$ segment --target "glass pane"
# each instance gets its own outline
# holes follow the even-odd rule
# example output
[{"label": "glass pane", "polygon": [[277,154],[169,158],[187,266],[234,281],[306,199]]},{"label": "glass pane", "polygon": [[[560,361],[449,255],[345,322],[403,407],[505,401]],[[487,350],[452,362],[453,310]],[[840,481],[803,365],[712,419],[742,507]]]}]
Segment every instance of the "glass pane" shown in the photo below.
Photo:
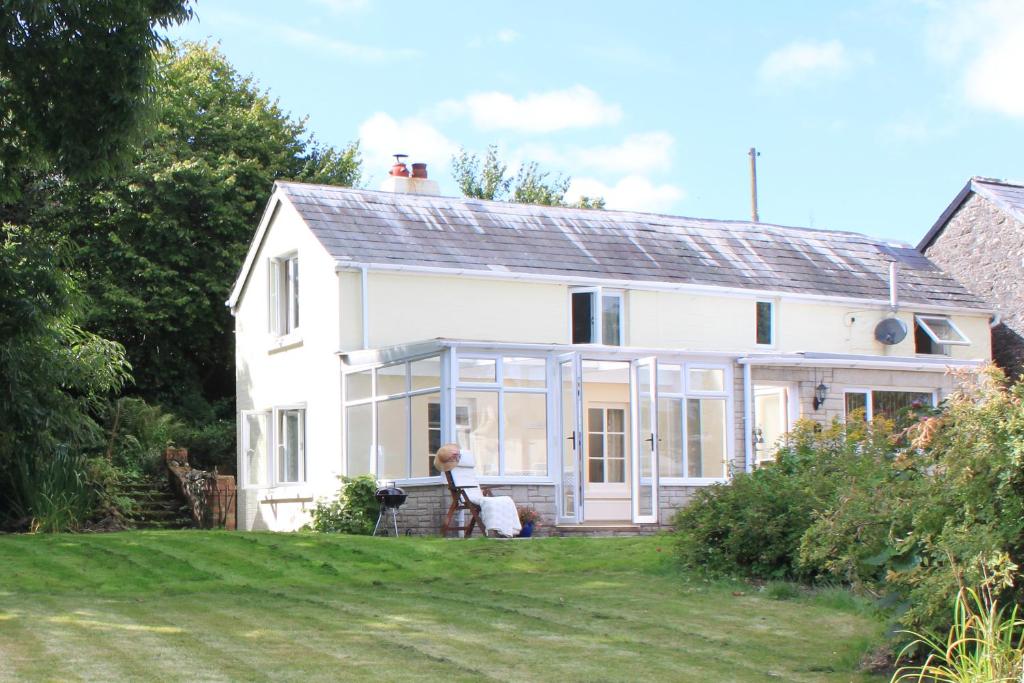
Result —
[{"label": "glass pane", "polygon": [[472,453],[475,459],[477,472],[482,475],[499,475],[498,424],[498,395],[496,391],[484,392],[459,391],[457,395],[457,406],[466,411],[469,425],[458,430],[458,442],[461,448]]},{"label": "glass pane", "polygon": [[346,396],[346,401],[353,401],[371,398],[372,394],[371,377],[371,371],[368,370],[354,373],[350,373],[345,376]]},{"label": "glass pane", "polygon": [[291,308],[291,322],[290,329],[294,329],[299,327],[299,262],[297,257],[289,260],[289,283],[290,289],[289,300]]},{"label": "glass pane", "polygon": [[440,387],[441,360],[439,356],[413,361],[410,365],[411,371],[410,373],[412,390]]},{"label": "glass pane", "polygon": [[577,481],[576,464],[576,453],[573,445],[576,440],[576,417],[574,375],[571,361],[566,361],[559,364],[561,396],[562,434],[561,433],[563,514],[569,518],[576,514],[575,505]]},{"label": "glass pane", "polygon": [[594,314],[593,300],[596,295],[592,292],[575,292],[571,294],[572,324],[572,343],[593,343],[593,322]]},{"label": "glass pane", "polygon": [[872,398],[873,417],[885,416],[890,419],[896,419],[905,411],[932,405],[932,393],[916,392],[873,391]]},{"label": "glass pane", "polygon": [[856,393],[845,393],[845,415],[849,417],[856,411],[861,411],[858,415],[859,419],[866,419],[867,401],[867,394],[858,392]]},{"label": "glass pane", "polygon": [[608,295],[602,297],[602,343],[606,345],[621,345],[621,297],[617,295]]},{"label": "glass pane", "polygon": [[268,416],[264,414],[248,414],[245,421],[247,431],[245,460],[246,474],[246,484],[250,486],[256,486],[265,484],[267,473],[268,438],[267,429]]},{"label": "glass pane", "polygon": [[604,455],[604,436],[600,433],[590,433],[588,436],[588,457],[592,459],[603,459]]},{"label": "glass pane", "polygon": [[404,478],[409,476],[409,433],[407,407],[407,399],[402,398],[377,403],[377,435],[379,478],[389,480]]},{"label": "glass pane", "polygon": [[667,364],[659,363],[657,369],[657,374],[658,390],[659,394],[664,393],[674,393],[679,394],[683,393],[681,366],[672,364]]},{"label": "glass pane", "polygon": [[683,477],[682,400],[678,398],[671,398],[659,397],[658,418],[659,437],[661,436],[659,458],[659,473],[661,477]]},{"label": "glass pane", "polygon": [[604,483],[604,461],[601,459],[589,459],[588,476],[588,481],[591,483]]},{"label": "glass pane", "polygon": [[365,404],[346,408],[346,438],[347,476],[354,477],[372,472],[372,404]]},{"label": "glass pane", "polygon": [[502,359],[503,379],[504,386],[510,388],[535,388],[542,389],[546,387],[546,363],[543,358],[507,357]]},{"label": "glass pane", "polygon": [[277,479],[281,482],[297,482],[299,478],[300,438],[300,411],[291,410],[280,413],[280,442],[278,453]]},{"label": "glass pane", "polygon": [[725,385],[724,370],[718,369],[693,368],[689,372],[689,391],[715,391],[720,392],[725,390]]},{"label": "glass pane", "polygon": [[439,473],[431,468],[433,457],[441,445],[441,409],[439,392],[415,396],[411,398],[412,436],[412,465],[411,476],[416,477],[434,476]]},{"label": "glass pane", "polygon": [[609,433],[606,437],[607,450],[606,454],[607,458],[611,459],[613,458],[620,459],[624,458],[625,446],[625,435]]},{"label": "glass pane", "polygon": [[377,397],[402,394],[408,392],[407,383],[407,367],[405,363],[379,368],[376,371],[377,375],[376,394]]},{"label": "glass pane", "polygon": [[760,386],[754,385],[755,440],[756,461],[761,462],[774,459],[781,440],[788,430],[787,392],[784,388],[768,386]]},{"label": "glass pane", "polygon": [[[644,363],[638,367],[638,421],[639,448],[638,452],[640,477],[650,478],[652,473],[653,445],[654,436],[652,420],[654,408],[654,399],[652,391],[652,375],[651,368],[648,364]],[[641,509],[640,514],[650,514],[650,509]]]},{"label": "glass pane", "polygon": [[587,425],[586,429],[591,432],[604,432],[604,413],[603,409],[597,408],[588,408],[587,415]]},{"label": "glass pane", "polygon": [[625,483],[625,471],[624,460],[620,459],[615,459],[609,458],[606,462],[607,474],[606,483]]},{"label": "glass pane", "polygon": [[769,345],[773,343],[772,334],[772,310],[773,304],[770,302],[756,302],[756,344]]},{"label": "glass pane", "polygon": [[622,409],[608,409],[607,414],[607,431],[610,433],[621,433],[625,432],[625,411]]},{"label": "glass pane", "polygon": [[940,342],[963,342],[967,341],[952,325],[950,321],[944,318],[926,317],[921,317],[920,322],[925,324]]},{"label": "glass pane", "polygon": [[726,443],[726,403],[724,399],[688,399],[687,404],[687,477],[724,477],[725,471]]},{"label": "glass pane", "polygon": [[460,357],[458,361],[459,371],[459,382],[478,383],[494,383],[497,381],[496,374],[496,362],[494,359],[472,358],[464,358]]},{"label": "glass pane", "polygon": [[546,395],[529,393],[506,393],[504,399],[504,433],[505,475],[542,476],[547,474],[547,435],[546,426],[547,414]]}]

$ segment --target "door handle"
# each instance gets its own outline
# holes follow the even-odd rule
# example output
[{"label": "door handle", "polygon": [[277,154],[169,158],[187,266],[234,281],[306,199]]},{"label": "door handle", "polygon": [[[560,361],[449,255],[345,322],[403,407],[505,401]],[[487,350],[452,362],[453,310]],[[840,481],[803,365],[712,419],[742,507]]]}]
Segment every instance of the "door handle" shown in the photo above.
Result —
[{"label": "door handle", "polygon": [[575,432],[570,436],[566,437],[566,440],[570,440],[572,442],[572,446],[575,450],[576,448],[576,436]]},{"label": "door handle", "polygon": [[655,438],[653,432],[645,441],[649,443],[650,444],[652,449],[653,449],[655,444],[654,443]]}]

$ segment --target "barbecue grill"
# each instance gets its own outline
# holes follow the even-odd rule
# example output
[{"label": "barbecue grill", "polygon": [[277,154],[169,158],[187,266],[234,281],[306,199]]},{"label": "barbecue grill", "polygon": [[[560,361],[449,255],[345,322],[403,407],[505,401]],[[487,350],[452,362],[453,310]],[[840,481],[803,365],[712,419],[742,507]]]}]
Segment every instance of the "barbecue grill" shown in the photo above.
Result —
[{"label": "barbecue grill", "polygon": [[396,537],[398,536],[397,511],[406,502],[407,496],[404,490],[391,483],[376,490],[375,497],[379,504],[379,514],[373,535],[377,535],[378,531],[382,530],[384,535],[388,535],[387,525],[384,520],[386,515],[390,512],[393,530]]}]

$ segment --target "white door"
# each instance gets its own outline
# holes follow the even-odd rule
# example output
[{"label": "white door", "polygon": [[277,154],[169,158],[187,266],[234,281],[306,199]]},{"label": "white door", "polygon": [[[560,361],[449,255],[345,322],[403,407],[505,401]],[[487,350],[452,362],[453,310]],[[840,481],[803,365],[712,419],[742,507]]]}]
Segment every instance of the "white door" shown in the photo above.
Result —
[{"label": "white door", "polygon": [[585,458],[584,495],[587,502],[586,521],[625,522],[631,518],[630,458],[631,448],[630,412],[628,402],[617,403],[595,402],[587,400],[584,413],[584,454]]},{"label": "white door", "polygon": [[755,417],[754,440],[756,464],[761,464],[773,460],[780,441],[790,428],[789,403],[789,393],[786,387],[775,385],[754,385],[754,413]]},{"label": "white door", "polygon": [[634,424],[633,434],[632,483],[633,523],[656,523],[658,519],[658,476],[657,472],[658,446],[656,380],[656,360],[651,356],[634,362],[634,398],[633,402]]},{"label": "white door", "polygon": [[581,421],[581,376],[579,359],[576,354],[566,354],[558,357],[559,396],[561,431],[560,476],[558,515],[560,523],[577,523],[583,521],[583,502],[581,469],[582,465],[583,441]]}]

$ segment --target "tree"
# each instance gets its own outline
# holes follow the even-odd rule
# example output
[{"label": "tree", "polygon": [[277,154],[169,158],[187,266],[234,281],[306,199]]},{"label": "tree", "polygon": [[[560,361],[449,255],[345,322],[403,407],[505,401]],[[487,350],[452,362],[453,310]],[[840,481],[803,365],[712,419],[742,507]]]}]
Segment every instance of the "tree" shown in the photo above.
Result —
[{"label": "tree", "polygon": [[185,44],[160,51],[154,83],[154,126],[145,140],[131,150],[130,167],[116,176],[91,183],[66,182],[49,221],[78,245],[73,261],[90,299],[89,326],[124,344],[136,378],[130,392],[170,408],[193,423],[212,420],[217,402],[225,403],[224,417],[233,416],[234,376],[233,321],[225,304],[274,181],[284,179],[353,186],[360,179],[360,158],[356,143],[340,150],[320,145],[306,132],[305,121],[291,119],[251,78],[240,75],[217,48],[201,44]]},{"label": "tree", "polygon": [[[191,14],[186,0],[106,0],[97,3],[72,0],[5,0],[0,19],[0,301],[0,519],[17,509],[36,513],[27,500],[28,488],[42,484],[40,477],[71,475],[81,485],[80,470],[46,467],[49,462],[77,463],[74,457],[56,457],[55,450],[80,449],[97,436],[92,411],[104,396],[119,389],[129,377],[122,347],[80,327],[83,311],[77,285],[68,272],[68,242],[40,229],[39,210],[55,201],[49,190],[68,177],[96,177],[117,165],[123,158],[125,142],[138,134],[148,98],[154,48],[162,41],[156,29],[186,20]],[[60,504],[51,478],[42,499],[52,507]]]},{"label": "tree", "polygon": [[572,179],[561,175],[552,177],[550,172],[541,171],[537,162],[527,162],[520,167],[514,178],[507,175],[507,165],[499,159],[497,145],[490,145],[483,160],[478,155],[467,152],[464,148],[452,158],[453,175],[463,195],[471,198],[529,204],[601,209],[605,208],[604,198],[582,196],[576,203],[565,203],[565,196]]},{"label": "tree", "polygon": [[0,198],[18,195],[18,168],[41,169],[52,163],[62,172],[75,176],[95,175],[113,168],[128,142],[137,135],[151,94],[152,53],[162,40],[156,29],[187,20],[192,15],[186,0],[110,0],[83,2],[76,0],[5,0],[0,17],[0,158]]}]

